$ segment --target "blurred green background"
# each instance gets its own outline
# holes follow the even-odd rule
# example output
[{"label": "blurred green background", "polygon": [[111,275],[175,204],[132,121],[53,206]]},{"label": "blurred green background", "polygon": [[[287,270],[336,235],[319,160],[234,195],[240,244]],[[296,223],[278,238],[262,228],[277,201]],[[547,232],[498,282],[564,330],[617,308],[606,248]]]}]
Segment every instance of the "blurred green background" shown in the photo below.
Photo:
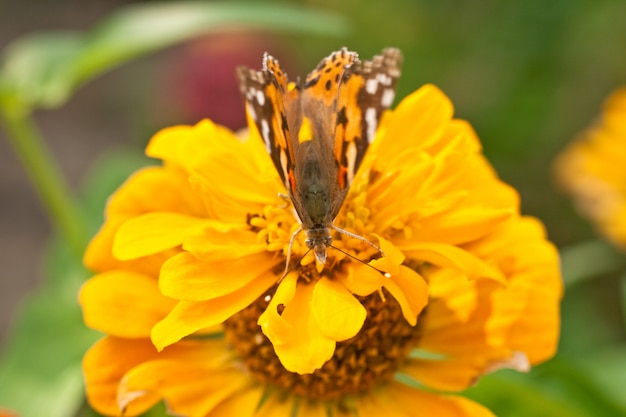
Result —
[{"label": "blurred green background", "polygon": [[[101,221],[105,197],[135,168],[147,162],[141,155],[149,137],[162,127],[208,117],[234,128],[243,127],[243,110],[233,71],[238,64],[259,68],[265,49],[281,60],[291,77],[302,76],[328,53],[345,45],[367,59],[388,45],[402,49],[405,59],[398,97],[402,97],[425,83],[435,83],[453,100],[457,117],[469,120],[483,142],[485,153],[504,180],[520,190],[523,212],[543,219],[551,239],[562,249],[567,292],[563,303],[563,331],[559,357],[525,376],[497,373],[469,392],[503,416],[626,416],[625,270],[625,256],[598,240],[592,226],[575,212],[570,201],[556,190],[550,171],[551,159],[571,140],[595,120],[607,95],[626,81],[626,0],[433,1],[400,0],[252,2],[265,12],[209,27],[209,33],[181,33],[151,44],[152,40],[176,32],[167,25],[144,25],[136,39],[110,37],[123,23],[110,17],[125,13],[127,6],[157,6],[162,3],[91,0],[63,0],[48,4],[30,1],[0,3],[0,47],[5,58],[15,51],[15,40],[39,31],[66,36],[53,59],[71,61],[75,37],[99,47],[65,85],[63,67],[37,73],[38,61],[26,61],[11,76],[24,83],[18,93],[6,96],[23,99],[70,186],[80,195],[89,233],[94,233]],[[4,133],[0,131],[0,338],[4,345],[0,365],[0,404],[40,394],[41,403],[67,395],[52,415],[72,415],[80,407],[80,378],[76,378],[78,360],[95,335],[82,329],[74,291],[88,274],[64,241],[54,238],[50,223]],[[64,383],[51,382],[61,369],[70,369]],[[110,53],[126,43],[132,44],[120,56]],[[235,2],[203,2],[220,6],[244,4]],[[54,51],[55,45],[40,45],[38,51]],[[26,358],[33,358],[27,371],[20,368]],[[177,13],[172,13],[159,24],[177,19]]]}]

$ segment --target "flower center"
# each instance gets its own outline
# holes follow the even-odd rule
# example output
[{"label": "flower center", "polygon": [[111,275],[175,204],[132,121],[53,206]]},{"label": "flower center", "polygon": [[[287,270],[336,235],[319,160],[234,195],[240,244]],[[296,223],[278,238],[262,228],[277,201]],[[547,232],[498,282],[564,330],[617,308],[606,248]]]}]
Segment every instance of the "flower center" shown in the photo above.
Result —
[{"label": "flower center", "polygon": [[[275,287],[249,306],[225,322],[225,333],[226,339],[241,358],[245,366],[251,375],[262,383],[275,387],[288,393],[314,400],[341,400],[347,396],[360,394],[390,380],[407,358],[410,351],[416,344],[420,336],[420,326],[413,327],[403,318],[400,306],[394,298],[387,293],[384,301],[378,293],[365,297],[357,297],[367,311],[367,318],[361,330],[355,337],[343,342],[338,342],[333,357],[320,368],[311,374],[302,375],[288,371],[283,367],[275,353],[272,344],[263,334],[256,322],[268,305],[268,301]],[[300,285],[307,285],[300,281]]]}]

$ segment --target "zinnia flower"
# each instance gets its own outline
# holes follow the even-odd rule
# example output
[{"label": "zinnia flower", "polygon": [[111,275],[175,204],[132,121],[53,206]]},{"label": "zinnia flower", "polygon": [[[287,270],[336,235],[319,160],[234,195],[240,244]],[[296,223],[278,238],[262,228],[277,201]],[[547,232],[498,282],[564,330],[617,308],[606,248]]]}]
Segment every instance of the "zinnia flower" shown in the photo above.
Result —
[{"label": "zinnia flower", "polygon": [[299,226],[276,171],[255,128],[239,136],[206,120],[194,126],[177,126],[160,131],[148,145],[147,155],[164,160],[162,166],[146,168],[133,175],[112,197],[107,208],[105,225],[90,244],[84,260],[97,274],[83,286],[80,296],[86,324],[107,334],[84,357],[88,400],[97,411],[109,415],[137,415],[163,400],[175,415],[200,416],[340,415],[492,416],[483,406],[455,394],[473,384],[484,374],[503,367],[523,370],[552,356],[557,345],[561,288],[557,253],[537,220],[519,215],[517,192],[499,180],[482,154],[478,139],[468,123],[452,118],[452,105],[440,90],[428,84],[403,100],[394,111],[387,113],[334,224],[380,245],[385,256],[363,241],[343,234],[337,235],[322,268],[298,236],[291,249],[295,265],[283,278],[290,237]]},{"label": "zinnia flower", "polygon": [[580,212],[593,221],[600,233],[622,248],[626,248],[626,171],[622,168],[626,161],[626,86],[612,94],[606,102],[601,119],[564,150],[555,161],[555,169],[557,180],[567,193],[572,196]]}]

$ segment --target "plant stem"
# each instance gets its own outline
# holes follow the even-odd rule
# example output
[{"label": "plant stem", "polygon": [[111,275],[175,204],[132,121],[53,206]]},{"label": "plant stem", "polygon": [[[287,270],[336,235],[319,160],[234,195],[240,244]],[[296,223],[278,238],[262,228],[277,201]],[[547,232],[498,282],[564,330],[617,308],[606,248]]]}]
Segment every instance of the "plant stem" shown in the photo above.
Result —
[{"label": "plant stem", "polygon": [[42,204],[47,212],[52,224],[69,245],[77,257],[82,257],[87,241],[88,235],[86,225],[83,217],[65,179],[27,111],[0,105],[0,120],[4,126],[8,138],[23,166]]}]

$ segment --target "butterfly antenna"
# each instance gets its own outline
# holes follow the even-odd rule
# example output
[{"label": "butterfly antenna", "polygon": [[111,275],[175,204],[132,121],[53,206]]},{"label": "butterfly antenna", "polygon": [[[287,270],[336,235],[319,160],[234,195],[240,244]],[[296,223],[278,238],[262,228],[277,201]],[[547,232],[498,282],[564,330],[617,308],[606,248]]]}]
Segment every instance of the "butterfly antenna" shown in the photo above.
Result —
[{"label": "butterfly antenna", "polygon": [[387,272],[385,272],[373,266],[366,262],[347,252],[333,245],[328,245],[332,248],[361,263],[373,269],[381,274],[387,278],[389,278],[392,276]]},{"label": "butterfly antenna", "polygon": [[[374,248],[380,253],[381,257],[384,257],[385,255],[384,251],[381,248],[364,237],[333,225],[332,228],[338,232],[366,243]],[[335,249],[337,249],[336,246]]]}]

